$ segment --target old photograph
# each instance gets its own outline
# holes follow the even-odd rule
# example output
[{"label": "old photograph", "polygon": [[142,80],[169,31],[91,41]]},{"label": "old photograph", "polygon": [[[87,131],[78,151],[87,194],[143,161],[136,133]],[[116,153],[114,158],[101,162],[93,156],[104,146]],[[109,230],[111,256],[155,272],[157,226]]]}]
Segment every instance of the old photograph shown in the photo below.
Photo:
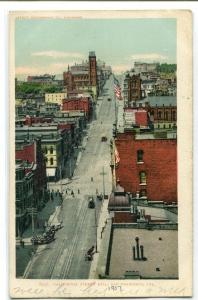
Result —
[{"label": "old photograph", "polygon": [[[34,297],[55,296],[63,297],[84,296],[111,296],[116,290],[119,296],[190,296],[192,282],[184,280],[187,272],[191,272],[191,232],[185,249],[181,237],[188,228],[183,226],[185,219],[184,209],[187,200],[191,208],[191,183],[187,179],[183,185],[181,180],[191,172],[190,131],[191,88],[184,86],[181,78],[191,80],[191,54],[191,16],[189,12],[87,12],[75,12],[55,13],[10,13],[11,29],[10,33],[11,51],[10,59],[11,73],[10,125],[11,151],[10,195],[11,245],[12,256],[11,263],[12,273],[11,295],[24,297],[28,295]],[[186,264],[181,268],[182,249],[190,254]],[[187,36],[182,30],[182,19],[186,21]],[[36,279],[40,293],[33,292],[36,283],[30,279]],[[181,75],[185,60],[187,72]],[[185,143],[190,146],[184,154]],[[184,110],[189,114],[183,117]],[[183,137],[189,138],[183,143]]]}]

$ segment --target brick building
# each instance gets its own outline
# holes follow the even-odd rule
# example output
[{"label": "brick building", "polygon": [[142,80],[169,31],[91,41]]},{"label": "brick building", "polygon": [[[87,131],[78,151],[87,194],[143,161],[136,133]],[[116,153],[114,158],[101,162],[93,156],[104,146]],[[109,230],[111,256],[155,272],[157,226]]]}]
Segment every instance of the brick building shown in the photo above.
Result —
[{"label": "brick building", "polygon": [[64,99],[62,109],[64,111],[72,111],[77,110],[84,111],[87,118],[90,118],[92,113],[92,104],[89,97],[79,97],[81,98]]},{"label": "brick building", "polygon": [[32,205],[37,208],[41,208],[46,199],[47,183],[45,158],[41,147],[41,140],[39,139],[35,139],[31,141],[24,140],[20,140],[16,141],[16,148],[15,155],[17,160],[25,161],[27,165],[25,166],[26,170],[28,170],[33,173],[33,201]]},{"label": "brick building", "polygon": [[126,77],[128,85],[128,106],[131,106],[129,105],[131,101],[135,101],[140,100],[142,99],[142,95],[141,84],[142,81],[140,77],[140,74],[135,74],[129,75],[129,73]]},{"label": "brick building", "polygon": [[171,128],[176,127],[177,123],[177,106],[175,105],[169,105],[169,106],[164,104],[162,105],[158,105],[152,106],[148,104],[147,103],[145,109],[147,110],[150,115],[150,119],[153,124],[154,124],[154,128],[163,128],[163,129],[167,128]]},{"label": "brick building", "polygon": [[92,86],[97,86],[97,67],[96,56],[94,51],[90,51],[92,52],[89,52],[89,84]]},{"label": "brick building", "polygon": [[27,209],[32,207],[33,203],[33,195],[34,197],[33,188],[33,172],[25,170],[24,162],[20,161],[16,161],[15,170],[16,181],[15,185],[16,193],[16,203],[15,207],[16,211],[16,235],[17,237],[21,237],[26,227],[28,226],[29,222],[29,218]]},{"label": "brick building", "polygon": [[89,60],[88,62],[84,62],[78,65],[77,64],[71,67],[71,69],[68,65],[68,71],[63,73],[63,79],[64,85],[67,89],[68,95],[73,91],[88,91],[92,92],[93,96],[94,100],[95,99],[98,93],[97,84],[97,67],[96,56],[94,51],[89,52]]},{"label": "brick building", "polygon": [[148,126],[149,121],[148,114],[147,110],[141,107],[135,107],[133,108],[124,108],[124,122],[125,126],[134,126],[132,125],[143,127],[148,127]]},{"label": "brick building", "polygon": [[138,105],[136,102],[131,102],[130,107],[124,107],[124,119],[125,125],[130,126],[134,124],[140,126],[147,126],[148,124],[152,125],[154,129],[161,129],[172,130],[172,128],[176,128],[177,124],[177,112],[176,97],[172,96],[165,97],[167,96],[160,97],[162,96],[156,97],[150,97],[144,100],[138,101]]},{"label": "brick building", "polygon": [[23,125],[33,126],[32,125],[34,124],[47,123],[49,124],[50,122],[51,124],[53,119],[51,118],[39,117],[31,116],[27,115],[24,120]]},{"label": "brick building", "polygon": [[45,155],[46,167],[48,179],[55,179],[60,178],[61,174],[61,169],[62,171],[64,162],[64,158],[66,151],[64,147],[64,138],[62,134],[62,131],[58,129],[58,125],[53,123],[49,125],[43,124],[39,124],[36,126],[29,126],[17,127],[15,128],[16,134],[16,144],[20,145],[25,140],[33,140],[41,137],[41,142],[42,150]]},{"label": "brick building", "polygon": [[123,133],[118,133],[117,137],[115,141],[116,147],[120,157],[120,161],[116,169],[116,177],[120,182],[126,192],[130,192],[134,196],[138,195],[138,197],[152,201],[177,202],[177,142],[174,134],[167,134],[162,137],[152,134],[136,134],[131,131],[126,131]]}]

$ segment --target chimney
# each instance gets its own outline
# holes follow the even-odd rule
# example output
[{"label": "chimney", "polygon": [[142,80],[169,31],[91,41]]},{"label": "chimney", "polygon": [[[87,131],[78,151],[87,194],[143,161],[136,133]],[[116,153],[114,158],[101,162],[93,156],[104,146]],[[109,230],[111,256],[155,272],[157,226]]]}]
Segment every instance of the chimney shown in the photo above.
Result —
[{"label": "chimney", "polygon": [[140,260],[139,249],[139,238],[137,237],[135,238],[136,242],[136,246],[137,254],[137,259]]},{"label": "chimney", "polygon": [[133,260],[136,260],[135,251],[135,246],[133,246]]},{"label": "chimney", "polygon": [[144,260],[144,249],[143,245],[140,245],[141,256],[141,260]]}]

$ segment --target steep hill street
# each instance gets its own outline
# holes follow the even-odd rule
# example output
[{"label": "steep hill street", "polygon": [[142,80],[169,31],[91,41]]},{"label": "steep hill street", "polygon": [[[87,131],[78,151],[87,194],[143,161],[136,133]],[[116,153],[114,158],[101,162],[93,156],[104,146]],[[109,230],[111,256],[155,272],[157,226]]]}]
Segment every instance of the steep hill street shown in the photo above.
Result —
[{"label": "steep hill street", "polygon": [[[63,197],[63,202],[58,219],[63,221],[63,228],[57,232],[55,241],[48,245],[39,246],[39,247],[26,274],[26,278],[49,279],[62,279],[66,278],[73,279],[79,279],[88,278],[91,262],[85,260],[84,256],[87,251],[92,245],[96,246],[96,231],[102,203],[102,201],[96,199],[96,193],[103,194],[110,194],[112,185],[111,172],[109,165],[110,161],[110,149],[109,145],[112,134],[112,128],[115,118],[115,107],[113,87],[113,79],[111,76],[104,88],[105,94],[102,100],[98,100],[97,107],[97,118],[88,126],[87,135],[84,140],[82,150],[79,154],[73,179],[68,185],[62,185]],[[94,197],[96,205],[95,209],[88,208],[88,198]],[[108,141],[104,142],[101,141],[101,136],[106,136]],[[60,181],[54,186],[54,190],[60,188]],[[72,190],[74,193],[74,198],[71,194]],[[107,100],[111,97],[111,101]]]}]

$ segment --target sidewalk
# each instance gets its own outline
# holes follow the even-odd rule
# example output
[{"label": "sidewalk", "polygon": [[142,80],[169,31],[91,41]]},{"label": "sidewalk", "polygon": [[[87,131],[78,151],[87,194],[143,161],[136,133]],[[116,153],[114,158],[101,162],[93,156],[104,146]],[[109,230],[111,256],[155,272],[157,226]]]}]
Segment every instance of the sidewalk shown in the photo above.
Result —
[{"label": "sidewalk", "polygon": [[[32,234],[32,226],[31,222],[29,226],[24,232],[22,238],[25,243],[23,248],[20,244],[20,239],[16,239],[16,276],[18,277],[22,277],[28,265],[32,263],[33,257],[33,250],[37,252],[38,246],[34,246],[34,250],[31,242]],[[59,197],[55,196],[53,201],[51,200],[48,201],[45,206],[42,210],[38,212],[37,217],[37,222],[35,225],[35,231],[34,229],[35,234],[40,235],[44,232],[44,228],[43,225],[47,222],[52,224],[52,225],[57,223],[59,222],[58,218],[61,207],[61,201]]]},{"label": "sidewalk", "polygon": [[89,279],[97,279],[98,277],[98,266],[99,260],[101,253],[102,245],[104,241],[106,228],[108,219],[110,218],[108,211],[108,199],[104,200],[103,199],[103,203],[101,207],[101,211],[99,220],[98,224],[97,233],[97,248],[98,252],[94,254],[92,264],[91,262],[91,266],[89,274]]}]

